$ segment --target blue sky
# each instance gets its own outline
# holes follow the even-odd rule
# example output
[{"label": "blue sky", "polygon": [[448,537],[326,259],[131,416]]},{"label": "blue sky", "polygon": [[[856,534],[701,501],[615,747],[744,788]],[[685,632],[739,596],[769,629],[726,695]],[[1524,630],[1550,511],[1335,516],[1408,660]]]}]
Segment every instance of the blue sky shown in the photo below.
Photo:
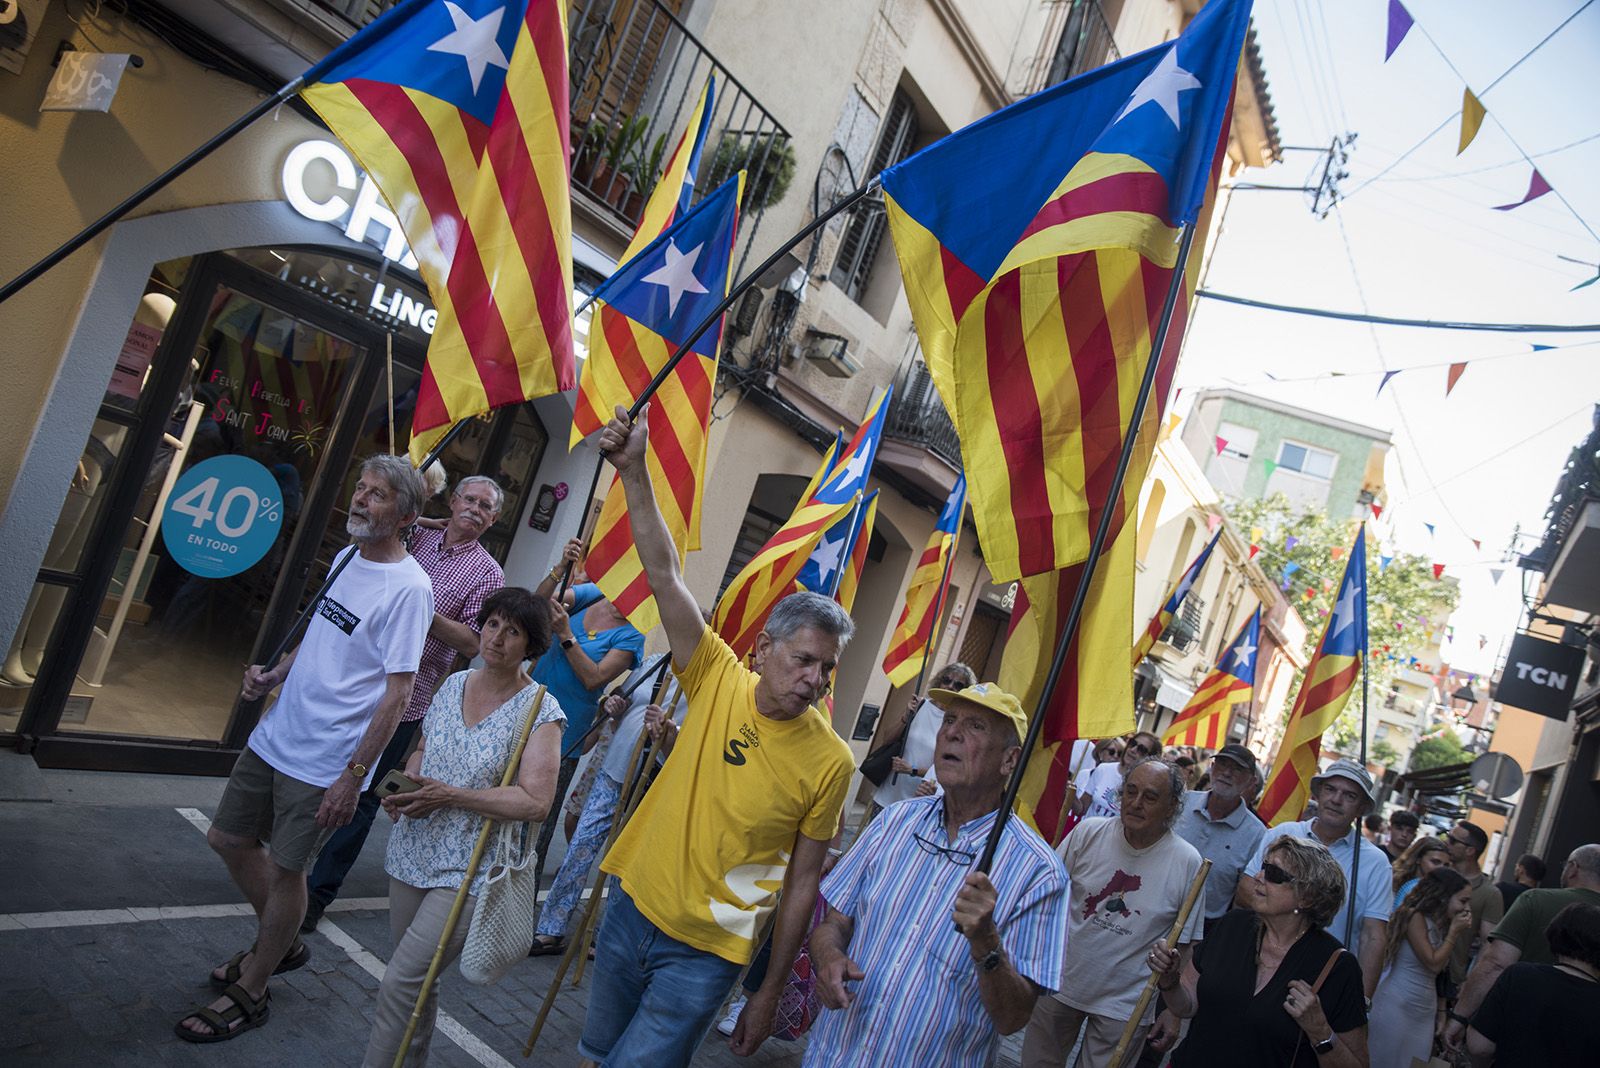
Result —
[{"label": "blue sky", "polygon": [[[1600,168],[1600,100],[1591,73],[1600,49],[1600,4],[1576,0],[1408,0],[1417,24],[1387,64],[1383,60],[1388,0],[1256,0],[1255,19],[1284,145],[1322,145],[1344,132],[1357,133],[1339,212],[1318,220],[1297,192],[1235,192],[1204,285],[1211,290],[1284,303],[1416,318],[1553,323],[1600,323],[1600,284],[1571,293],[1600,259]],[[1519,621],[1521,572],[1502,561],[1516,525],[1536,535],[1566,454],[1588,431],[1593,403],[1600,399],[1600,334],[1500,334],[1375,327],[1240,308],[1201,300],[1177,376],[1181,413],[1198,387],[1227,385],[1393,431],[1397,444],[1389,466],[1397,546],[1443,563],[1463,584],[1451,661],[1471,671],[1487,671]],[[1490,114],[1475,142],[1457,157],[1458,119],[1424,142],[1424,137],[1460,109],[1463,80],[1480,93],[1564,19],[1583,8],[1568,26],[1481,97]],[[1241,172],[1236,181],[1314,185],[1319,157],[1291,151],[1271,170]],[[1553,193],[1508,213],[1490,210],[1525,193],[1531,172],[1520,145],[1571,209]],[[1447,400],[1444,365],[1474,359]],[[1375,396],[1384,368],[1406,370]],[[1497,587],[1489,568],[1508,568]],[[1533,343],[1562,347],[1535,354]]]}]

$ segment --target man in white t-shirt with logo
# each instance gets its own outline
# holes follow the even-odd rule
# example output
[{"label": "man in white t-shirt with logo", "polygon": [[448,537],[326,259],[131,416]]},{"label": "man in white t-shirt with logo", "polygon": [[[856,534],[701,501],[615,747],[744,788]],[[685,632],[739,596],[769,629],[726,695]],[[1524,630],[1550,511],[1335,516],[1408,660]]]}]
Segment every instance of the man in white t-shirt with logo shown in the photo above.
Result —
[{"label": "man in white t-shirt with logo", "polygon": [[1152,733],[1141,731],[1128,737],[1119,761],[1095,765],[1081,776],[1081,782],[1074,782],[1078,793],[1073,806],[1082,818],[1118,816],[1124,778],[1139,762],[1151,757],[1158,757],[1162,752],[1160,739]]},{"label": "man in white t-shirt with logo", "polygon": [[[1085,1042],[1077,1064],[1082,1068],[1106,1068],[1150,972],[1146,960],[1153,945],[1166,937],[1202,864],[1198,850],[1171,831],[1181,808],[1186,786],[1179,769],[1158,758],[1138,762],[1123,778],[1118,817],[1087,818],[1072,830],[1058,849],[1070,878],[1068,924],[1062,979],[1056,994],[1036,1000],[1020,1056],[1023,1068],[1062,1068],[1081,1031]],[[1191,943],[1201,938],[1204,909],[1194,908],[1179,938],[1180,957],[1187,958]],[[1124,1063],[1135,1063],[1154,1014],[1148,1010],[1136,1029]]]},{"label": "man in white t-shirt with logo", "polygon": [[319,602],[300,646],[271,669],[255,664],[246,669],[242,694],[253,701],[282,684],[278,701],[263,714],[233,770],[206,837],[259,916],[256,943],[213,971],[210,982],[224,992],[217,1001],[184,1017],[175,1028],[179,1037],[192,1042],[221,1042],[262,1024],[268,1016],[268,976],[303,966],[311,954],[296,932],[306,909],[306,877],[329,834],[350,821],[358,801],[407,704],[433,612],[431,582],[408,552],[399,534],[416,519],[426,490],[406,458],[377,454],[363,462],[350,504],[347,529],[355,545],[335,558],[348,561]]}]

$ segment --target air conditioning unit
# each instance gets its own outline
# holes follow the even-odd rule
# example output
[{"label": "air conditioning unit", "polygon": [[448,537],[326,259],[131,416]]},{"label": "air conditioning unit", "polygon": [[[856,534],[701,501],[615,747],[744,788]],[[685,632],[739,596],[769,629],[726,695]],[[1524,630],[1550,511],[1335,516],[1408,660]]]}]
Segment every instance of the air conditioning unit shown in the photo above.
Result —
[{"label": "air conditioning unit", "polygon": [[850,378],[861,370],[861,365],[848,353],[849,339],[843,336],[807,327],[802,347],[803,354],[825,373],[833,377]]}]

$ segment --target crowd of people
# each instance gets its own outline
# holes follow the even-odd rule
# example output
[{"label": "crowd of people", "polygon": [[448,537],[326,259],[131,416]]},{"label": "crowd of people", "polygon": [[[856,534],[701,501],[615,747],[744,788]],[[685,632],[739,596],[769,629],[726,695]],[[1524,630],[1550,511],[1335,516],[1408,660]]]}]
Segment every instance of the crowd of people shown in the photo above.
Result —
[{"label": "crowd of people", "polygon": [[[855,624],[832,598],[800,592],[777,603],[747,660],[734,654],[688,591],[644,464],[646,427],[617,418],[600,435],[625,494],[635,544],[658,609],[665,652],[645,657],[645,639],[582,574],[583,546],[574,541],[535,590],[512,587],[477,539],[497,520],[502,495],[492,480],[469,476],[453,487],[448,520],[417,522],[428,490],[406,460],[378,455],[363,463],[350,503],[348,560],[319,600],[299,646],[280,662],[246,669],[246,699],[277,693],[231,776],[207,837],[257,914],[256,940],[210,973],[221,996],[175,1025],[186,1042],[225,1042],[268,1021],[271,977],[309,962],[308,934],[336,897],[380,807],[394,822],[385,858],[394,946],[375,1004],[366,1065],[392,1064],[410,1032],[405,1063],[426,1064],[435,1011],[426,976],[442,941],[446,963],[460,954],[490,871],[468,862],[486,820],[501,826],[505,864],[542,866],[565,801],[567,847],[528,948],[533,957],[569,951],[583,890],[598,863],[607,883],[578,1055],[589,1065],[687,1065],[726,1007],[721,1028],[736,1055],[806,1030],[805,1065],[993,1065],[1003,1036],[1020,1032],[1023,1066],[1264,1065],[1590,1064],[1600,1033],[1600,844],[1574,850],[1549,889],[1542,860],[1524,855],[1498,884],[1481,867],[1490,839],[1468,820],[1428,837],[1413,812],[1377,813],[1378,789],[1362,763],[1337,759],[1313,778],[1306,818],[1267,828],[1254,810],[1264,771],[1249,748],[1171,749],[1147,731],[1075,746],[1075,794],[1056,848],[1021,817],[1004,820],[987,865],[984,857],[1028,728],[1022,703],[961,664],[945,665],[887,733],[901,739],[853,836],[843,822],[855,759],[820,707]],[[797,959],[814,981],[813,1000],[793,1012]]]}]

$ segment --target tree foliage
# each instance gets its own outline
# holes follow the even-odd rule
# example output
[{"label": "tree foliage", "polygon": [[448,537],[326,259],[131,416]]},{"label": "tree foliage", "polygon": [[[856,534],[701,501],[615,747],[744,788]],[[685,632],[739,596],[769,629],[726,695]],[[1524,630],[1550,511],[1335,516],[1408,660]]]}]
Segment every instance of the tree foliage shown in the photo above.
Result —
[{"label": "tree foliage", "polygon": [[[1288,584],[1283,594],[1306,622],[1312,653],[1333,607],[1360,521],[1333,519],[1320,509],[1295,506],[1281,493],[1265,498],[1231,503],[1228,519],[1260,549],[1256,558],[1268,575]],[[1388,550],[1376,543],[1368,532],[1366,590],[1370,652],[1368,685],[1372,696],[1384,694],[1398,669],[1430,645],[1419,617],[1446,616],[1459,602],[1457,585],[1434,578],[1431,561],[1420,555]],[[1359,749],[1360,693],[1356,693],[1326,738],[1336,750],[1354,755]],[[1291,708],[1300,683],[1298,676],[1288,698]],[[1252,537],[1255,527],[1263,531],[1259,538]]]},{"label": "tree foliage", "polygon": [[1453,732],[1446,729],[1440,734],[1422,741],[1412,750],[1409,770],[1415,772],[1465,763],[1471,756]]}]

